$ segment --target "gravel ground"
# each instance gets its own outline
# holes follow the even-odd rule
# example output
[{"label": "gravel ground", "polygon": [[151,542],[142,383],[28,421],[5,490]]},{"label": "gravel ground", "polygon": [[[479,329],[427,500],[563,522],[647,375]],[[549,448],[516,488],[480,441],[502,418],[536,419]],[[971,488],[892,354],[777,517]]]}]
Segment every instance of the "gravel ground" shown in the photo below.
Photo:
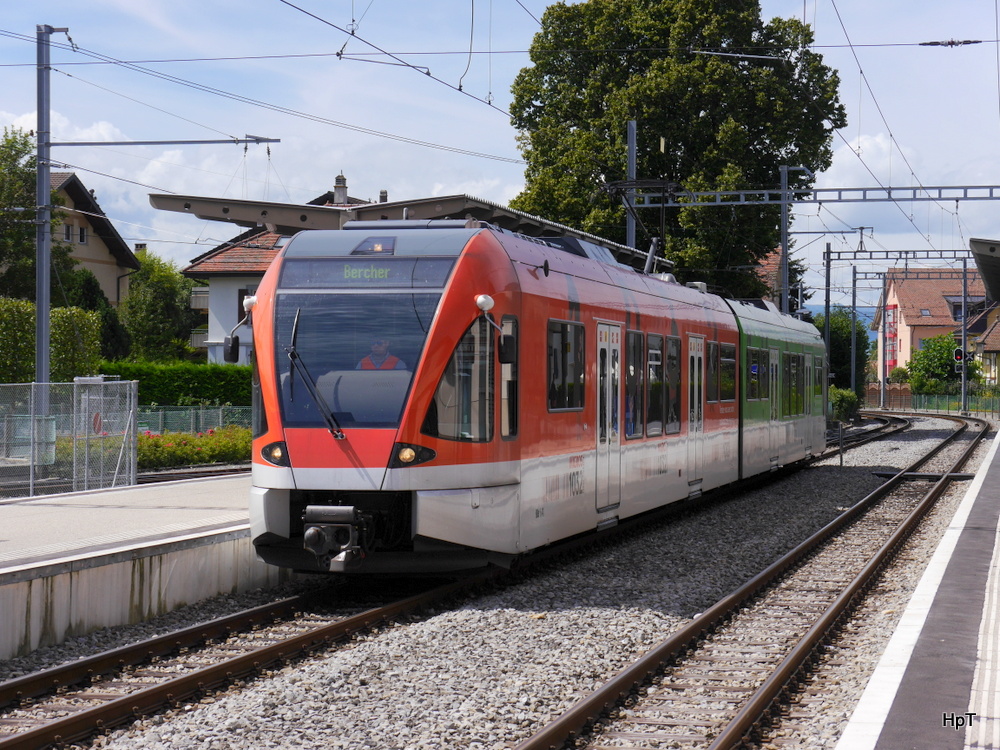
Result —
[{"label": "gravel ground", "polygon": [[[406,625],[398,625],[360,639],[339,651],[295,664],[197,704],[139,722],[93,741],[95,747],[159,750],[170,748],[340,748],[393,750],[435,748],[508,748],[519,742],[724,595],[879,484],[872,468],[905,467],[933,438],[926,430],[944,426],[938,420],[922,420],[923,429],[899,442],[852,451],[842,468],[837,460],[808,469],[779,484],[721,504],[708,506],[628,540],[552,567],[522,583]],[[262,591],[250,596],[221,598],[201,606],[190,607],[142,627],[117,629],[0,664],[0,679],[222,614],[270,595]],[[824,715],[833,717],[825,734],[833,738],[852,709],[882,646],[865,644],[856,651],[862,664],[840,677],[846,688]],[[884,625],[858,628],[859,634],[875,637],[890,629],[918,575],[909,584],[892,577],[897,598],[874,605],[873,617],[884,616]],[[914,553],[913,567],[931,553],[925,550]],[[820,747],[814,734],[808,747]]]}]

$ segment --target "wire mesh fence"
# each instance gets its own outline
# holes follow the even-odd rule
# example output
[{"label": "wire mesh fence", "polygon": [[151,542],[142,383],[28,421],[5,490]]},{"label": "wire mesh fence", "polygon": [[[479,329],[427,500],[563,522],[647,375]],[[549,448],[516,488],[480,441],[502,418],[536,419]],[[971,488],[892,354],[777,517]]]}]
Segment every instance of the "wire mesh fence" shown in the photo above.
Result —
[{"label": "wire mesh fence", "polygon": [[109,381],[97,378],[78,378],[72,383],[0,384],[0,499],[131,485],[136,482],[136,448],[138,383],[134,381]]},{"label": "wire mesh fence", "polygon": [[251,427],[252,408],[248,406],[138,406],[138,430],[141,434],[147,431],[158,434],[166,432],[181,432],[195,434],[228,426]]}]

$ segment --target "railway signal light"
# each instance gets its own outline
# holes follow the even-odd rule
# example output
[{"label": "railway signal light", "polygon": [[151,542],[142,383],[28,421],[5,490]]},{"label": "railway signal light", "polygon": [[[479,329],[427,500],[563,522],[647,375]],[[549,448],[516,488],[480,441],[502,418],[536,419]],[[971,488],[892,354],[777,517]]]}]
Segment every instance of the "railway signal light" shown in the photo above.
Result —
[{"label": "railway signal light", "polygon": [[964,350],[960,347],[956,347],[954,350],[954,360],[956,363],[965,362],[965,354]]}]

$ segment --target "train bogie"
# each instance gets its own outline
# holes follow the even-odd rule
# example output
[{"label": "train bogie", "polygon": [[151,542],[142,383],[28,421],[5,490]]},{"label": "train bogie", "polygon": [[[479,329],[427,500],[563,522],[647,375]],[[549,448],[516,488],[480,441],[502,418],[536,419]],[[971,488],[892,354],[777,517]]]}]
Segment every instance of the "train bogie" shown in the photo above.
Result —
[{"label": "train bogie", "polygon": [[500,563],[567,537],[604,528],[626,518],[804,457],[822,446],[823,348],[814,329],[775,311],[743,305],[618,265],[607,249],[574,240],[534,240],[476,223],[382,223],[350,225],[342,231],[302,233],[289,242],[261,284],[253,313],[255,338],[255,442],[251,514],[253,542],[264,561],[304,570],[377,572],[439,570]]}]

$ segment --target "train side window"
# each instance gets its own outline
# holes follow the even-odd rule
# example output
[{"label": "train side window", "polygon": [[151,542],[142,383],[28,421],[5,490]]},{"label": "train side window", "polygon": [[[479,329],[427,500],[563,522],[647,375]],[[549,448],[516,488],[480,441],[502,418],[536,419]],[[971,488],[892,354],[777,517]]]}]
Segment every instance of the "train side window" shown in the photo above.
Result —
[{"label": "train side window", "polygon": [[439,382],[434,398],[423,423],[422,432],[433,437],[470,442],[489,442],[493,435],[494,329],[484,316],[480,316],[467,330],[458,343]]},{"label": "train side window", "polygon": [[784,418],[790,416],[792,412],[791,400],[792,388],[792,353],[785,352],[782,356],[782,384],[781,389],[782,395],[781,414]]},{"label": "train side window", "polygon": [[681,342],[679,338],[667,337],[666,342],[666,397],[665,401],[666,415],[664,430],[667,434],[679,433],[681,429]]},{"label": "train side window", "polygon": [[783,394],[782,415],[786,417],[798,416],[805,413],[805,384],[806,380],[805,363],[805,356],[802,354],[785,352],[783,359],[783,385],[782,390]]},{"label": "train side window", "polygon": [[646,365],[647,369],[646,376],[646,435],[651,436],[662,435],[665,418],[665,405],[664,392],[665,388],[664,373],[663,340],[662,336],[650,334],[647,340]]},{"label": "train side window", "polygon": [[760,350],[753,348],[747,348],[746,396],[747,400],[758,400],[760,397]]},{"label": "train side window", "polygon": [[772,369],[772,352],[768,349],[761,349],[760,354],[761,372],[760,370],[761,384],[761,391],[760,395],[762,400],[772,400],[772,376],[776,371]]},{"label": "train side window", "polygon": [[706,356],[707,362],[706,385],[706,400],[710,402],[714,402],[719,400],[719,393],[720,355],[719,344],[715,342],[708,342]]},{"label": "train side window", "polygon": [[643,334],[639,332],[627,332],[626,337],[625,405],[625,434],[627,438],[634,438],[643,436],[643,382],[644,370],[643,359],[644,349]]},{"label": "train side window", "polygon": [[556,321],[548,321],[548,350],[547,354],[548,368],[548,410],[581,410],[584,406],[586,357],[585,356],[585,330],[583,325]]},{"label": "train side window", "polygon": [[514,347],[513,356],[506,357],[514,361],[501,364],[501,390],[500,394],[501,404],[501,437],[506,439],[516,437],[518,433],[518,359],[517,355],[518,339],[518,324],[516,318],[504,317],[501,326],[505,342]]},{"label": "train side window", "polygon": [[736,347],[732,344],[721,344],[720,349],[719,394],[720,400],[725,401],[735,400],[736,396],[736,375],[737,371],[736,362]]}]

